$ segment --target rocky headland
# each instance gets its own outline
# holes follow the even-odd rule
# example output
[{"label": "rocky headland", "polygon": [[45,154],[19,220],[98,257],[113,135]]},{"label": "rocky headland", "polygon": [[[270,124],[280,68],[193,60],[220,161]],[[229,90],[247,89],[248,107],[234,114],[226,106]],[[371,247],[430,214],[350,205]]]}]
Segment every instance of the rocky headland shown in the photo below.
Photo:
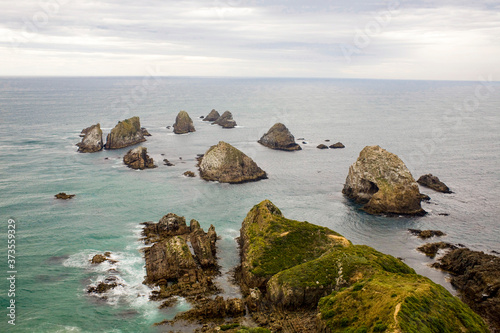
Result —
[{"label": "rocky headland", "polygon": [[186,111],[180,111],[177,116],[176,119],[174,126],[173,124],[174,133],[177,134],[185,134],[191,132],[195,132],[195,128],[192,120],[189,115]]},{"label": "rocky headland", "polygon": [[203,121],[207,121],[212,122],[216,121],[220,116],[219,112],[214,109],[212,109],[210,113],[205,117],[204,117]]},{"label": "rocky headland", "polygon": [[218,181],[222,183],[242,183],[251,181],[255,181],[268,178],[266,172],[259,167],[252,159],[236,148],[225,142],[221,141],[217,144],[208,149],[199,162],[199,167],[200,175],[203,179],[211,181]]},{"label": "rocky headland", "polygon": [[78,152],[85,153],[91,153],[103,150],[103,134],[99,123],[83,129],[80,135],[82,138],[81,142],[76,144],[78,147]]},{"label": "rocky headland", "polygon": [[212,124],[216,124],[221,126],[224,128],[233,128],[238,125],[236,123],[236,122],[233,118],[232,114],[230,111],[226,111]]},{"label": "rocky headland", "polygon": [[350,166],[348,174],[342,193],[348,197],[363,205],[363,210],[371,214],[406,215],[424,215],[425,213],[420,204],[422,199],[418,186],[410,172],[403,162],[398,156],[387,151],[378,146],[367,146],[361,152],[356,162]]},{"label": "rocky headland", "polygon": [[155,168],[157,167],[154,162],[152,158],[147,154],[147,147],[137,147],[128,151],[126,155],[123,158],[124,164],[133,169],[137,169],[141,170],[151,168]]},{"label": "rocky headland", "polygon": [[449,188],[447,185],[440,181],[438,177],[434,176],[431,174],[427,174],[422,176],[416,181],[421,185],[430,188],[438,192],[447,193],[453,193]]},{"label": "rocky headland", "polygon": [[271,127],[268,132],[263,135],[258,142],[263,145],[272,149],[290,151],[301,150],[301,147],[295,141],[294,137],[289,130],[283,123],[277,123]]},{"label": "rocky headland", "polygon": [[146,141],[142,132],[139,117],[133,117],[123,121],[119,121],[117,125],[111,130],[107,137],[107,141],[105,147],[107,149],[118,149],[123,148],[140,143]]}]

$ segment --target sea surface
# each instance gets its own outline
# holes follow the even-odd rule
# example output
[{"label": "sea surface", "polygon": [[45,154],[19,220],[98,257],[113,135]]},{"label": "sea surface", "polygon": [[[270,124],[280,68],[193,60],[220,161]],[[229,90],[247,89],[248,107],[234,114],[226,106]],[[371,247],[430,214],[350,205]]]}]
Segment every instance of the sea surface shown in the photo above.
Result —
[{"label": "sea surface", "polygon": [[[223,275],[219,280],[227,296],[238,296],[238,289],[227,282],[228,272],[238,264],[237,236],[243,219],[252,206],[265,199],[273,201],[287,217],[328,227],[342,234],[356,244],[366,244],[378,250],[401,258],[419,273],[454,291],[444,274],[427,266],[433,262],[415,249],[425,242],[409,234],[407,228],[438,229],[448,234],[442,240],[487,252],[500,251],[500,83],[326,79],[254,79],[122,77],[118,78],[0,78],[0,217],[1,221],[0,300],[0,332],[160,332],[166,329],[151,326],[156,322],[173,318],[177,312],[188,309],[190,305],[183,299],[171,310],[159,310],[158,303],[147,300],[151,290],[142,283],[145,273],[140,241],[141,221],[156,221],[169,212],[197,220],[206,231],[212,223],[221,238],[218,243]],[[366,145],[379,145],[403,159],[415,178],[427,173],[435,174],[453,190],[454,194],[444,194],[421,188],[433,200],[422,205],[429,214],[418,218],[370,216],[346,199],[341,192],[349,167]],[[83,154],[75,152],[81,129],[100,122],[105,135],[121,120],[137,115],[152,135],[143,144],[160,167],[151,170],[135,171],[123,166],[122,158],[128,149]],[[268,180],[237,185],[220,184],[182,176],[186,170],[196,171],[196,156],[223,139],[254,159],[270,175]],[[274,151],[256,142],[275,122],[283,122],[300,141],[303,150],[295,152]],[[7,324],[8,305],[7,226],[10,218],[16,225],[15,282],[16,326]],[[238,125],[237,129],[225,129],[200,120],[213,109],[223,112],[230,109]],[[85,289],[110,275],[116,275],[121,285],[104,298],[88,295]],[[179,110],[187,110],[194,122],[197,132],[175,136],[170,129]],[[93,254],[110,251],[117,264],[89,265]],[[346,149],[319,150],[315,147],[321,143],[331,144],[338,141],[345,143]],[[60,191],[77,195],[70,201],[55,200],[54,195]],[[164,157],[174,163],[174,167],[163,166]]]}]

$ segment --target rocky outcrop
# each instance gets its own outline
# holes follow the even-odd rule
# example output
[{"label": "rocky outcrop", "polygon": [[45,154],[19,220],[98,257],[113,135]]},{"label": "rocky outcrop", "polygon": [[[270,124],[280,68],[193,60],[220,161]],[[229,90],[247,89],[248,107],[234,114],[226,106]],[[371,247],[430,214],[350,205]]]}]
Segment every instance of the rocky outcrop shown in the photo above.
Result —
[{"label": "rocky outcrop", "polygon": [[414,235],[418,236],[419,238],[426,239],[436,236],[437,237],[445,236],[446,234],[443,232],[439,230],[426,230],[412,229],[408,229],[409,232]]},{"label": "rocky outcrop", "polygon": [[65,192],[61,192],[55,195],[56,200],[57,199],[59,199],[66,200],[71,199],[76,195],[72,194],[66,194]]},{"label": "rocky outcrop", "polygon": [[96,286],[92,286],[92,285],[87,288],[87,292],[100,295],[105,293],[119,286],[123,286],[123,284],[119,283],[117,278],[115,276],[111,276],[109,277],[108,277],[103,281],[98,282]]},{"label": "rocky outcrop", "polygon": [[147,148],[143,147],[136,147],[136,148],[129,150],[123,158],[123,162],[130,168],[135,169],[139,169],[141,170],[149,168],[155,168],[157,167],[154,163],[153,159],[148,156],[147,152]]},{"label": "rocky outcrop", "polygon": [[301,147],[295,142],[295,138],[284,124],[280,123],[277,123],[271,127],[267,133],[262,136],[258,142],[263,145],[272,149],[290,151],[301,150]]},{"label": "rocky outcrop", "polygon": [[267,178],[267,174],[250,158],[239,150],[227,143],[222,141],[221,141],[216,145],[212,146],[204,155],[199,163],[199,167],[200,175],[203,179],[211,181],[218,181],[222,183],[241,183],[263,179]]},{"label": "rocky outcrop", "polygon": [[190,171],[187,171],[183,173],[184,176],[192,178],[196,176],[194,172]]},{"label": "rocky outcrop", "polygon": [[457,246],[447,242],[437,242],[433,243],[427,243],[417,248],[417,250],[423,253],[427,256],[431,258],[434,258],[437,254],[439,250],[448,249],[457,249]]},{"label": "rocky outcrop", "polygon": [[152,136],[148,131],[146,128],[142,127],[141,128],[141,132],[143,136]]},{"label": "rocky outcrop", "polygon": [[[487,332],[487,327],[481,319],[443,287],[420,275],[401,261],[389,255],[383,254],[367,246],[355,245],[330,229],[285,218],[278,208],[267,200],[252,208],[243,222],[240,236],[241,256],[240,281],[251,316],[259,325],[281,331],[274,325],[281,314],[286,318],[280,322],[281,328],[292,327],[283,331],[333,332],[344,331],[346,327],[355,332],[415,332],[432,331],[439,326],[441,331],[456,332],[468,331]],[[311,327],[310,318],[315,318],[315,327]],[[302,322],[307,328],[297,329]],[[291,318],[303,318],[297,322]]]},{"label": "rocky outcrop", "polygon": [[447,185],[440,181],[438,177],[434,176],[431,174],[427,174],[422,176],[416,181],[421,185],[427,187],[439,192],[446,193],[453,193],[448,187]]},{"label": "rocky outcrop", "polygon": [[214,109],[212,109],[210,113],[205,117],[204,117],[203,121],[208,121],[213,122],[218,120],[220,116],[219,112]]},{"label": "rocky outcrop", "polygon": [[463,301],[488,321],[492,332],[500,332],[500,257],[470,250],[466,248],[452,250],[445,255],[433,266],[444,270],[452,274],[451,280],[451,284],[460,291],[460,295]]},{"label": "rocky outcrop", "polygon": [[216,124],[221,126],[224,128],[233,128],[237,125],[235,121],[234,122],[232,114],[230,111],[226,111],[212,124]]},{"label": "rocky outcrop", "polygon": [[340,142],[337,142],[337,143],[330,145],[329,148],[334,149],[341,149],[346,147]]},{"label": "rocky outcrop", "polygon": [[327,145],[323,144],[320,144],[316,147],[319,149],[328,149],[329,147]]},{"label": "rocky outcrop", "polygon": [[144,283],[159,286],[160,290],[154,293],[154,299],[163,299],[175,296],[186,296],[208,295],[216,291],[216,286],[212,283],[212,278],[217,272],[215,239],[212,243],[212,238],[215,231],[212,225],[210,228],[213,232],[205,233],[196,220],[191,221],[190,226],[186,225],[185,218],[170,213],[161,218],[158,223],[144,222],[143,234],[145,243],[153,245],[144,249],[146,265],[146,278]]},{"label": "rocky outcrop", "polygon": [[180,111],[177,116],[176,119],[175,123],[173,126],[175,135],[176,134],[185,134],[191,132],[195,132],[195,128],[193,124],[193,122],[189,115],[186,111]]},{"label": "rocky outcrop", "polygon": [[78,152],[85,153],[91,153],[103,150],[103,144],[102,131],[99,123],[82,130],[81,135],[82,139],[80,143],[77,143],[78,148]]},{"label": "rocky outcrop", "polygon": [[397,156],[385,150],[378,146],[367,146],[361,152],[356,162],[350,166],[347,178],[342,193],[348,197],[363,205],[363,209],[370,214],[422,215],[426,212],[420,207],[421,197],[418,185],[409,171],[401,159]]},{"label": "rocky outcrop", "polygon": [[140,121],[139,117],[133,117],[123,121],[119,121],[117,125],[111,130],[107,137],[107,141],[105,147],[107,149],[118,149],[126,147],[140,143],[146,141],[143,135],[141,130]]}]

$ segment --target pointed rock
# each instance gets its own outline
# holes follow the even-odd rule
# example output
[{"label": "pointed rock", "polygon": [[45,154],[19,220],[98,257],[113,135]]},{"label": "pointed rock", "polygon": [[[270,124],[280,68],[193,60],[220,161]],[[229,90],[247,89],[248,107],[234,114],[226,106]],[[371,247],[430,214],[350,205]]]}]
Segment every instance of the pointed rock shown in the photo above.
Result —
[{"label": "pointed rock", "polygon": [[250,158],[239,150],[227,143],[222,141],[221,141],[216,145],[212,146],[204,155],[199,164],[200,175],[203,179],[211,181],[218,181],[222,183],[241,183],[263,179],[267,179],[267,174]]},{"label": "pointed rock", "polygon": [[193,122],[189,115],[186,111],[180,111],[177,116],[176,119],[175,123],[173,126],[175,135],[176,134],[183,134],[191,132],[195,132],[195,128],[193,124]]},{"label": "pointed rock", "polygon": [[146,141],[141,130],[140,121],[139,117],[133,117],[119,122],[110,132],[107,137],[107,141],[105,147],[107,149],[117,149],[127,147],[142,142]]},{"label": "pointed rock", "polygon": [[78,152],[85,153],[91,153],[99,151],[103,149],[103,144],[102,131],[99,123],[89,127],[85,129],[81,132],[80,136],[83,137],[81,142],[77,144],[78,148]]},{"label": "pointed rock", "polygon": [[205,121],[210,121],[212,122],[217,120],[220,116],[219,112],[214,109],[212,109],[210,113],[202,120]]},{"label": "pointed rock", "polygon": [[148,156],[147,152],[147,148],[143,147],[136,147],[136,148],[129,150],[127,154],[123,158],[123,162],[130,168],[135,169],[139,169],[141,170],[149,168],[155,168],[157,167],[154,163],[153,159]]},{"label": "pointed rock", "polygon": [[234,122],[232,114],[230,111],[226,111],[213,123],[221,126],[224,128],[233,128],[237,125],[235,121]]},{"label": "pointed rock", "polygon": [[272,126],[266,134],[264,134],[258,142],[263,145],[272,149],[290,151],[301,150],[301,148],[295,141],[294,137],[285,125],[281,123],[277,123]]}]

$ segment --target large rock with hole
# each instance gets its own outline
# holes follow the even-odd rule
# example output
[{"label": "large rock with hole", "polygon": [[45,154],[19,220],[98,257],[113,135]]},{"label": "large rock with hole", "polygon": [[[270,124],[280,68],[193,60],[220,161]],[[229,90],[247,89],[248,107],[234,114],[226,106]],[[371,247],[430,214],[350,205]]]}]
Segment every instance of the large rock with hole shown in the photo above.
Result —
[{"label": "large rock with hole", "polygon": [[272,149],[290,151],[301,150],[301,147],[295,142],[295,138],[284,124],[280,123],[277,123],[271,127],[267,133],[262,136],[258,142],[263,145]]},{"label": "large rock with hole", "polygon": [[177,116],[176,119],[175,123],[173,126],[175,135],[176,134],[185,134],[191,132],[195,132],[195,128],[193,124],[193,122],[189,115],[186,111],[180,111]]},{"label": "large rock with hole", "polygon": [[133,169],[139,169],[141,170],[149,168],[155,168],[157,167],[154,163],[153,159],[147,154],[147,147],[136,147],[136,148],[129,150],[123,158],[124,164]]},{"label": "large rock with hole", "polygon": [[123,121],[119,121],[117,125],[111,130],[107,137],[107,141],[105,147],[107,149],[118,149],[126,147],[140,143],[146,141],[142,132],[139,117],[133,117]]},{"label": "large rock with hole", "polygon": [[212,146],[203,156],[199,164],[200,175],[203,179],[211,181],[218,181],[222,183],[241,183],[268,178],[266,172],[259,167],[252,159],[236,148],[225,142],[221,141],[216,145]]},{"label": "large rock with hole", "polygon": [[102,136],[103,134],[99,123],[83,129],[80,135],[82,138],[81,142],[77,144],[78,148],[78,152],[85,153],[91,153],[99,151],[103,149],[103,140]]},{"label": "large rock with hole", "polygon": [[418,185],[408,169],[403,162],[398,156],[387,151],[378,146],[367,146],[361,152],[356,162],[350,166],[347,178],[342,192],[348,197],[363,205],[363,209],[370,214],[386,214],[423,215],[425,213],[420,204],[422,196],[420,194]]},{"label": "large rock with hole", "polygon": [[233,128],[237,125],[234,119],[233,118],[232,114],[230,111],[226,111],[213,123],[221,126],[224,128]]},{"label": "large rock with hole", "polygon": [[212,109],[210,113],[205,117],[204,117],[203,121],[208,121],[213,122],[218,120],[220,116],[219,112],[214,109]]}]

